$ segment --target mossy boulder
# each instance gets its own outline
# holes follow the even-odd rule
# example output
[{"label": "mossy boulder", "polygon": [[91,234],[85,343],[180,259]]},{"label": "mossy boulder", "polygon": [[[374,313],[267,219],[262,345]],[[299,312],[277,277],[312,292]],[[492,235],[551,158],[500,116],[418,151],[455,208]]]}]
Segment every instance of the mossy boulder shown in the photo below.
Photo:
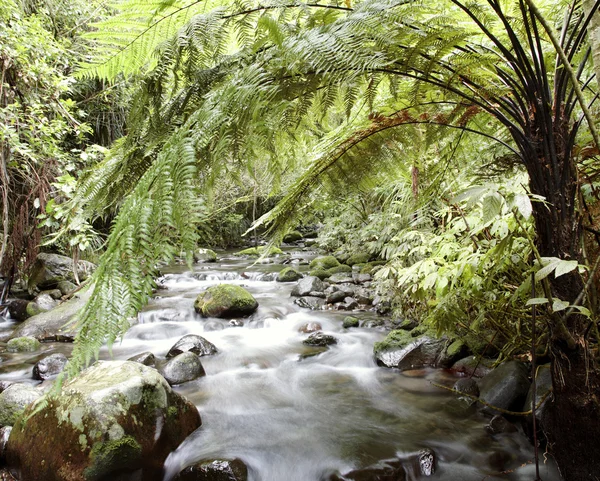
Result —
[{"label": "mossy boulder", "polygon": [[320,269],[327,270],[339,266],[340,262],[333,256],[320,256],[313,259],[310,263],[309,268],[312,270]]},{"label": "mossy boulder", "polygon": [[361,268],[360,273],[363,274],[367,274],[371,275],[375,273],[382,266],[386,264],[386,261],[373,261],[367,263],[363,266]]},{"label": "mossy boulder", "polygon": [[269,257],[270,256],[283,255],[284,253],[280,248],[272,246],[271,247],[265,246],[254,247],[245,249],[234,254],[234,255],[239,256],[256,257],[265,256]]},{"label": "mossy boulder", "polygon": [[9,340],[7,344],[7,350],[14,353],[19,352],[34,352],[40,349],[41,345],[39,341],[35,338],[30,336],[23,336]]},{"label": "mossy boulder", "polygon": [[288,267],[281,270],[278,275],[277,280],[279,282],[293,282],[297,281],[303,277],[303,274],[291,267]]},{"label": "mossy boulder", "polygon": [[355,317],[349,316],[348,316],[344,318],[343,323],[343,327],[347,329],[348,328],[359,327],[359,319]]},{"label": "mossy boulder", "polygon": [[201,249],[199,249],[196,253],[194,257],[199,262],[209,263],[213,263],[217,261],[217,254],[213,250],[205,248]]},{"label": "mossy boulder", "polygon": [[[65,280],[74,281],[74,266],[73,261],[70,257],[49,253],[39,253],[30,272],[30,276],[28,280],[28,289],[30,293],[40,290],[57,287],[58,283]],[[94,270],[96,266],[92,263],[87,261],[78,261],[77,266],[77,274],[80,281],[85,280]]]},{"label": "mossy boulder", "polygon": [[40,398],[43,394],[34,387],[27,384],[16,383],[10,385],[0,393],[0,426],[12,426],[23,412],[25,408]]},{"label": "mossy boulder", "polygon": [[394,349],[402,349],[409,345],[414,340],[408,331],[402,330],[392,330],[383,340],[375,343],[373,350],[374,354],[376,357],[385,352],[390,351]]},{"label": "mossy boulder", "polygon": [[7,445],[7,461],[10,468],[19,473],[21,481],[103,481],[119,479],[138,479],[161,480],[164,459],[189,435],[202,424],[195,406],[173,391],[155,369],[131,361],[100,361],[67,382],[60,393],[52,397],[45,397],[28,407],[13,427]]},{"label": "mossy boulder", "polygon": [[241,316],[246,316],[251,314],[258,308],[258,302],[247,290],[240,286],[229,284],[222,284],[208,288],[204,293],[198,296],[194,304],[195,311],[205,317],[231,318]]},{"label": "mossy boulder", "polygon": [[303,238],[302,234],[298,231],[291,231],[283,237],[283,242],[287,243],[291,243],[296,242],[302,239]]},{"label": "mossy boulder", "polygon": [[367,253],[358,253],[350,256],[345,263],[346,264],[350,266],[354,266],[356,264],[365,264],[369,261],[370,255]]},{"label": "mossy boulder", "polygon": [[49,311],[46,309],[44,309],[39,305],[35,302],[29,302],[27,305],[26,310],[27,318],[29,318],[42,313]]},{"label": "mossy boulder", "polygon": [[309,273],[312,276],[317,277],[322,280],[324,280],[330,277],[335,274],[347,273],[351,273],[353,269],[349,266],[344,264],[339,264],[335,266],[328,269],[326,269],[319,267],[311,270]]}]

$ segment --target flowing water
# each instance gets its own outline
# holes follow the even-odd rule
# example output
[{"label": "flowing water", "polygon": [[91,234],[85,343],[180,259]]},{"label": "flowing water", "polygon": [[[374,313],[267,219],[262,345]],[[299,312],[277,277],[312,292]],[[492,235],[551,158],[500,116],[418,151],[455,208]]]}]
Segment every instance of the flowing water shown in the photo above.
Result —
[{"label": "flowing water", "polygon": [[[455,380],[450,374],[437,370],[403,373],[377,366],[372,357],[372,345],[385,336],[385,332],[372,329],[342,329],[342,319],[347,313],[331,311],[310,311],[297,307],[290,296],[293,285],[274,282],[272,273],[282,269],[280,265],[252,265],[250,261],[224,256],[219,264],[198,264],[191,273],[187,267],[174,265],[165,270],[156,296],[138,317],[140,321],[113,350],[113,358],[124,359],[147,350],[164,357],[173,344],[185,334],[197,333],[217,346],[219,353],[202,359],[207,376],[174,388],[198,406],[204,424],[167,458],[165,481],[170,481],[182,468],[199,460],[215,458],[240,458],[248,465],[250,481],[320,481],[337,471],[343,473],[391,458],[405,459],[425,448],[433,450],[437,458],[436,473],[427,479],[453,481],[534,480],[533,450],[522,433],[491,436],[484,429],[487,419],[473,410],[467,414],[449,409],[454,395],[432,385],[432,381],[451,385]],[[221,282],[234,283],[246,287],[260,303],[259,309],[239,327],[230,326],[229,321],[202,318],[193,311],[194,298],[206,288]],[[308,322],[320,322],[323,331],[336,337],[339,342],[322,353],[301,344],[307,335],[298,330]],[[24,358],[13,356],[0,372],[0,379],[23,380],[31,376],[31,361],[23,366]],[[551,464],[540,466],[544,481],[560,480]],[[48,344],[42,357],[68,345]],[[409,478],[417,479],[408,463]],[[375,316],[370,313],[360,313],[359,317]]]}]

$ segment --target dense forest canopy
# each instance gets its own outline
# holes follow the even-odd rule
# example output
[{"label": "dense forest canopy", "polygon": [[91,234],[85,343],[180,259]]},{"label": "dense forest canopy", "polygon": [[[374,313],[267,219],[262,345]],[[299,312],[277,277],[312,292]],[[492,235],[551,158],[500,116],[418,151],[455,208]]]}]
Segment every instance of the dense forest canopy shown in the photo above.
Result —
[{"label": "dense forest canopy", "polygon": [[160,265],[182,255],[190,263],[198,245],[225,245],[251,227],[276,244],[297,225],[324,221],[319,245],[332,251],[361,247],[382,260],[375,277],[381,293],[389,297],[398,312],[434,326],[439,331],[473,333],[499,350],[502,358],[532,355],[531,304],[542,313],[534,346],[552,362],[555,400],[547,435],[551,443],[578,447],[554,452],[562,468],[569,467],[571,479],[581,479],[578,466],[594,458],[593,449],[577,440],[595,435],[599,421],[597,353],[598,203],[597,81],[593,61],[600,53],[596,32],[599,2],[510,0],[464,1],[369,0],[336,2],[123,0],[107,6],[93,2],[10,2],[0,6],[2,68],[0,142],[3,209],[1,272],[11,279],[26,271],[43,239],[77,258],[98,249],[101,254],[90,300],[78,317],[81,327],[70,368],[72,375],[92,360],[104,344],[116,342],[151,295]]}]

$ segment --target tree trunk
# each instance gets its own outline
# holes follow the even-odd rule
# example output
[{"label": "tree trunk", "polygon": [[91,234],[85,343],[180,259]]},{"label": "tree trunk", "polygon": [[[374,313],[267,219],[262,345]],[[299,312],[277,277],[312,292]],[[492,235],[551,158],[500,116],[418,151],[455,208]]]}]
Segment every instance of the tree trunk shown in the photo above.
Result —
[{"label": "tree trunk", "polygon": [[[600,87],[600,12],[596,11],[592,17],[588,27],[588,37],[592,52],[592,58],[597,82]],[[582,0],[583,8],[587,16],[591,12],[597,0]]]}]

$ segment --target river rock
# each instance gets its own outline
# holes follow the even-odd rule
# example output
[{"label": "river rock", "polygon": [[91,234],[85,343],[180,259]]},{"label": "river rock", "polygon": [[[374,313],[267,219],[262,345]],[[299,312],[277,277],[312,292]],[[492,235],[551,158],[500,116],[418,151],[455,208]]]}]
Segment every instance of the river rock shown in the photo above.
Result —
[{"label": "river rock", "polygon": [[294,300],[294,303],[303,308],[314,310],[318,310],[322,309],[325,304],[325,300],[323,298],[312,296],[303,296],[305,297],[300,297]]},{"label": "river rock", "polygon": [[57,287],[60,291],[62,295],[68,295],[75,291],[78,287],[77,285],[70,281],[67,280],[58,282]]},{"label": "river rock", "polygon": [[340,273],[335,273],[329,276],[328,281],[333,284],[340,284],[353,282],[353,279],[350,273],[346,272],[338,272]]},{"label": "river rock", "polygon": [[193,334],[184,335],[175,345],[173,345],[167,354],[166,358],[172,358],[184,352],[191,352],[201,357],[215,354],[218,352],[216,346],[201,336]]},{"label": "river rock", "polygon": [[343,328],[347,328],[346,329],[354,327],[359,327],[359,319],[355,317],[350,316],[346,316],[343,321]]},{"label": "river rock", "polygon": [[205,372],[200,360],[199,356],[191,352],[184,352],[168,360],[158,370],[171,386],[191,381],[201,377],[205,376]]},{"label": "river rock", "polygon": [[42,381],[56,377],[59,373],[63,371],[68,361],[67,357],[61,353],[55,353],[42,359],[35,364],[33,370],[33,378]]},{"label": "river rock", "polygon": [[327,346],[337,344],[337,339],[333,336],[325,334],[320,331],[311,334],[307,339],[303,340],[303,344],[311,346]]},{"label": "river rock", "polygon": [[302,234],[298,231],[292,231],[287,234],[282,239],[284,243],[293,243],[298,241],[302,239],[303,238]]},{"label": "river rock", "polygon": [[340,262],[333,256],[319,256],[314,259],[310,262],[309,267],[312,270],[320,269],[325,270],[340,266]]},{"label": "river rock", "polygon": [[42,393],[34,387],[27,384],[15,383],[6,388],[0,395],[0,426],[12,426],[16,421],[19,416],[25,409],[28,406],[41,397]]},{"label": "river rock", "polygon": [[45,312],[50,310],[54,308],[59,304],[57,300],[47,293],[40,293],[34,300],[35,304],[40,308],[41,312]]},{"label": "river rock", "polygon": [[279,273],[277,277],[277,282],[295,282],[302,278],[303,274],[291,267],[283,268]]},{"label": "river rock", "polygon": [[409,332],[402,330],[395,330],[390,332],[384,340],[374,345],[374,354],[378,364],[403,370],[417,369],[424,367],[449,367],[456,360],[447,352],[450,344],[447,338],[436,339],[428,336],[422,336],[415,339]]},{"label": "river rock", "polygon": [[27,312],[27,305],[31,302],[26,300],[20,299],[15,299],[8,304],[8,311],[10,318],[18,322],[22,322],[26,320],[29,316]]},{"label": "river rock", "polygon": [[10,468],[20,473],[20,481],[67,481],[150,480],[162,480],[164,460],[188,435],[201,425],[200,415],[194,405],[172,390],[156,370],[138,363],[126,361],[99,361],[65,384],[61,392],[29,407],[13,428],[7,446],[7,459]]},{"label": "river rock", "polygon": [[77,330],[76,326],[69,322],[87,301],[91,295],[92,287],[79,292],[68,301],[64,302],[50,311],[39,314],[28,319],[17,327],[11,337],[32,336],[42,341],[72,341],[76,334]]},{"label": "river rock", "polygon": [[146,366],[154,367],[156,364],[156,359],[153,353],[147,351],[136,355],[129,358],[128,361],[137,362],[142,364]]},{"label": "river rock", "polygon": [[451,367],[451,371],[471,377],[481,378],[488,374],[491,370],[491,365],[492,363],[489,359],[476,356],[470,356],[457,360]]},{"label": "river rock", "polygon": [[343,301],[346,296],[345,292],[344,292],[340,290],[336,290],[336,291],[329,293],[326,298],[326,302],[330,304],[341,302]]},{"label": "river rock", "polygon": [[[73,260],[68,257],[56,254],[46,253],[39,253],[31,270],[28,282],[28,289],[31,294],[38,289],[40,290],[57,287],[59,282],[65,280],[74,281],[73,264]],[[79,261],[77,264],[77,273],[80,281],[86,280],[96,267],[93,263],[87,261]]]},{"label": "river rock", "polygon": [[209,263],[213,263],[217,261],[217,254],[213,250],[204,248],[206,249],[199,249],[194,256],[196,261],[199,262]]},{"label": "river rock", "polygon": [[465,402],[472,403],[476,401],[472,398],[477,398],[479,395],[479,388],[477,383],[474,379],[470,378],[463,378],[456,381],[453,387],[453,389],[459,392],[468,396],[459,396],[459,398],[464,398]]},{"label": "river rock", "polygon": [[240,459],[226,460],[222,460],[207,460],[201,461],[191,466],[187,467],[176,476],[173,481],[247,481],[248,477],[248,471],[246,466]]},{"label": "river rock", "polygon": [[323,292],[325,288],[324,283],[317,277],[313,276],[306,276],[298,281],[298,282],[291,292],[291,296],[300,297],[309,295],[312,292]]},{"label": "river rock", "polygon": [[[527,395],[530,385],[527,368],[524,363],[517,361],[508,361],[495,368],[491,372],[481,379],[479,383],[480,393],[480,399],[490,405],[506,410],[520,410]],[[482,410],[487,413],[494,414],[498,413],[493,408],[486,406]]]},{"label": "river rock", "polygon": [[310,333],[320,331],[322,328],[321,324],[317,322],[310,322],[302,325],[298,330],[299,332],[304,333]]},{"label": "river rock", "polygon": [[210,317],[227,318],[251,315],[258,307],[258,303],[254,297],[243,287],[231,284],[220,284],[209,288],[203,293],[198,296],[194,304],[195,311],[205,317]]},{"label": "river rock", "polygon": [[354,282],[360,284],[364,284],[371,281],[373,277],[369,274],[363,274],[359,273],[357,274],[353,274],[353,278]]},{"label": "river rock", "polygon": [[39,341],[35,337],[29,336],[23,336],[10,339],[7,344],[7,351],[12,353],[25,352],[34,352],[40,349],[41,345]]},{"label": "river rock", "polygon": [[61,292],[60,288],[56,288],[54,289],[47,290],[40,292],[39,296],[40,295],[49,295],[52,299],[56,300],[60,300],[63,295],[62,290]]},{"label": "river rock", "polygon": [[495,415],[485,427],[486,432],[493,435],[507,433],[515,432],[517,431],[516,427],[505,418],[501,415]]}]

